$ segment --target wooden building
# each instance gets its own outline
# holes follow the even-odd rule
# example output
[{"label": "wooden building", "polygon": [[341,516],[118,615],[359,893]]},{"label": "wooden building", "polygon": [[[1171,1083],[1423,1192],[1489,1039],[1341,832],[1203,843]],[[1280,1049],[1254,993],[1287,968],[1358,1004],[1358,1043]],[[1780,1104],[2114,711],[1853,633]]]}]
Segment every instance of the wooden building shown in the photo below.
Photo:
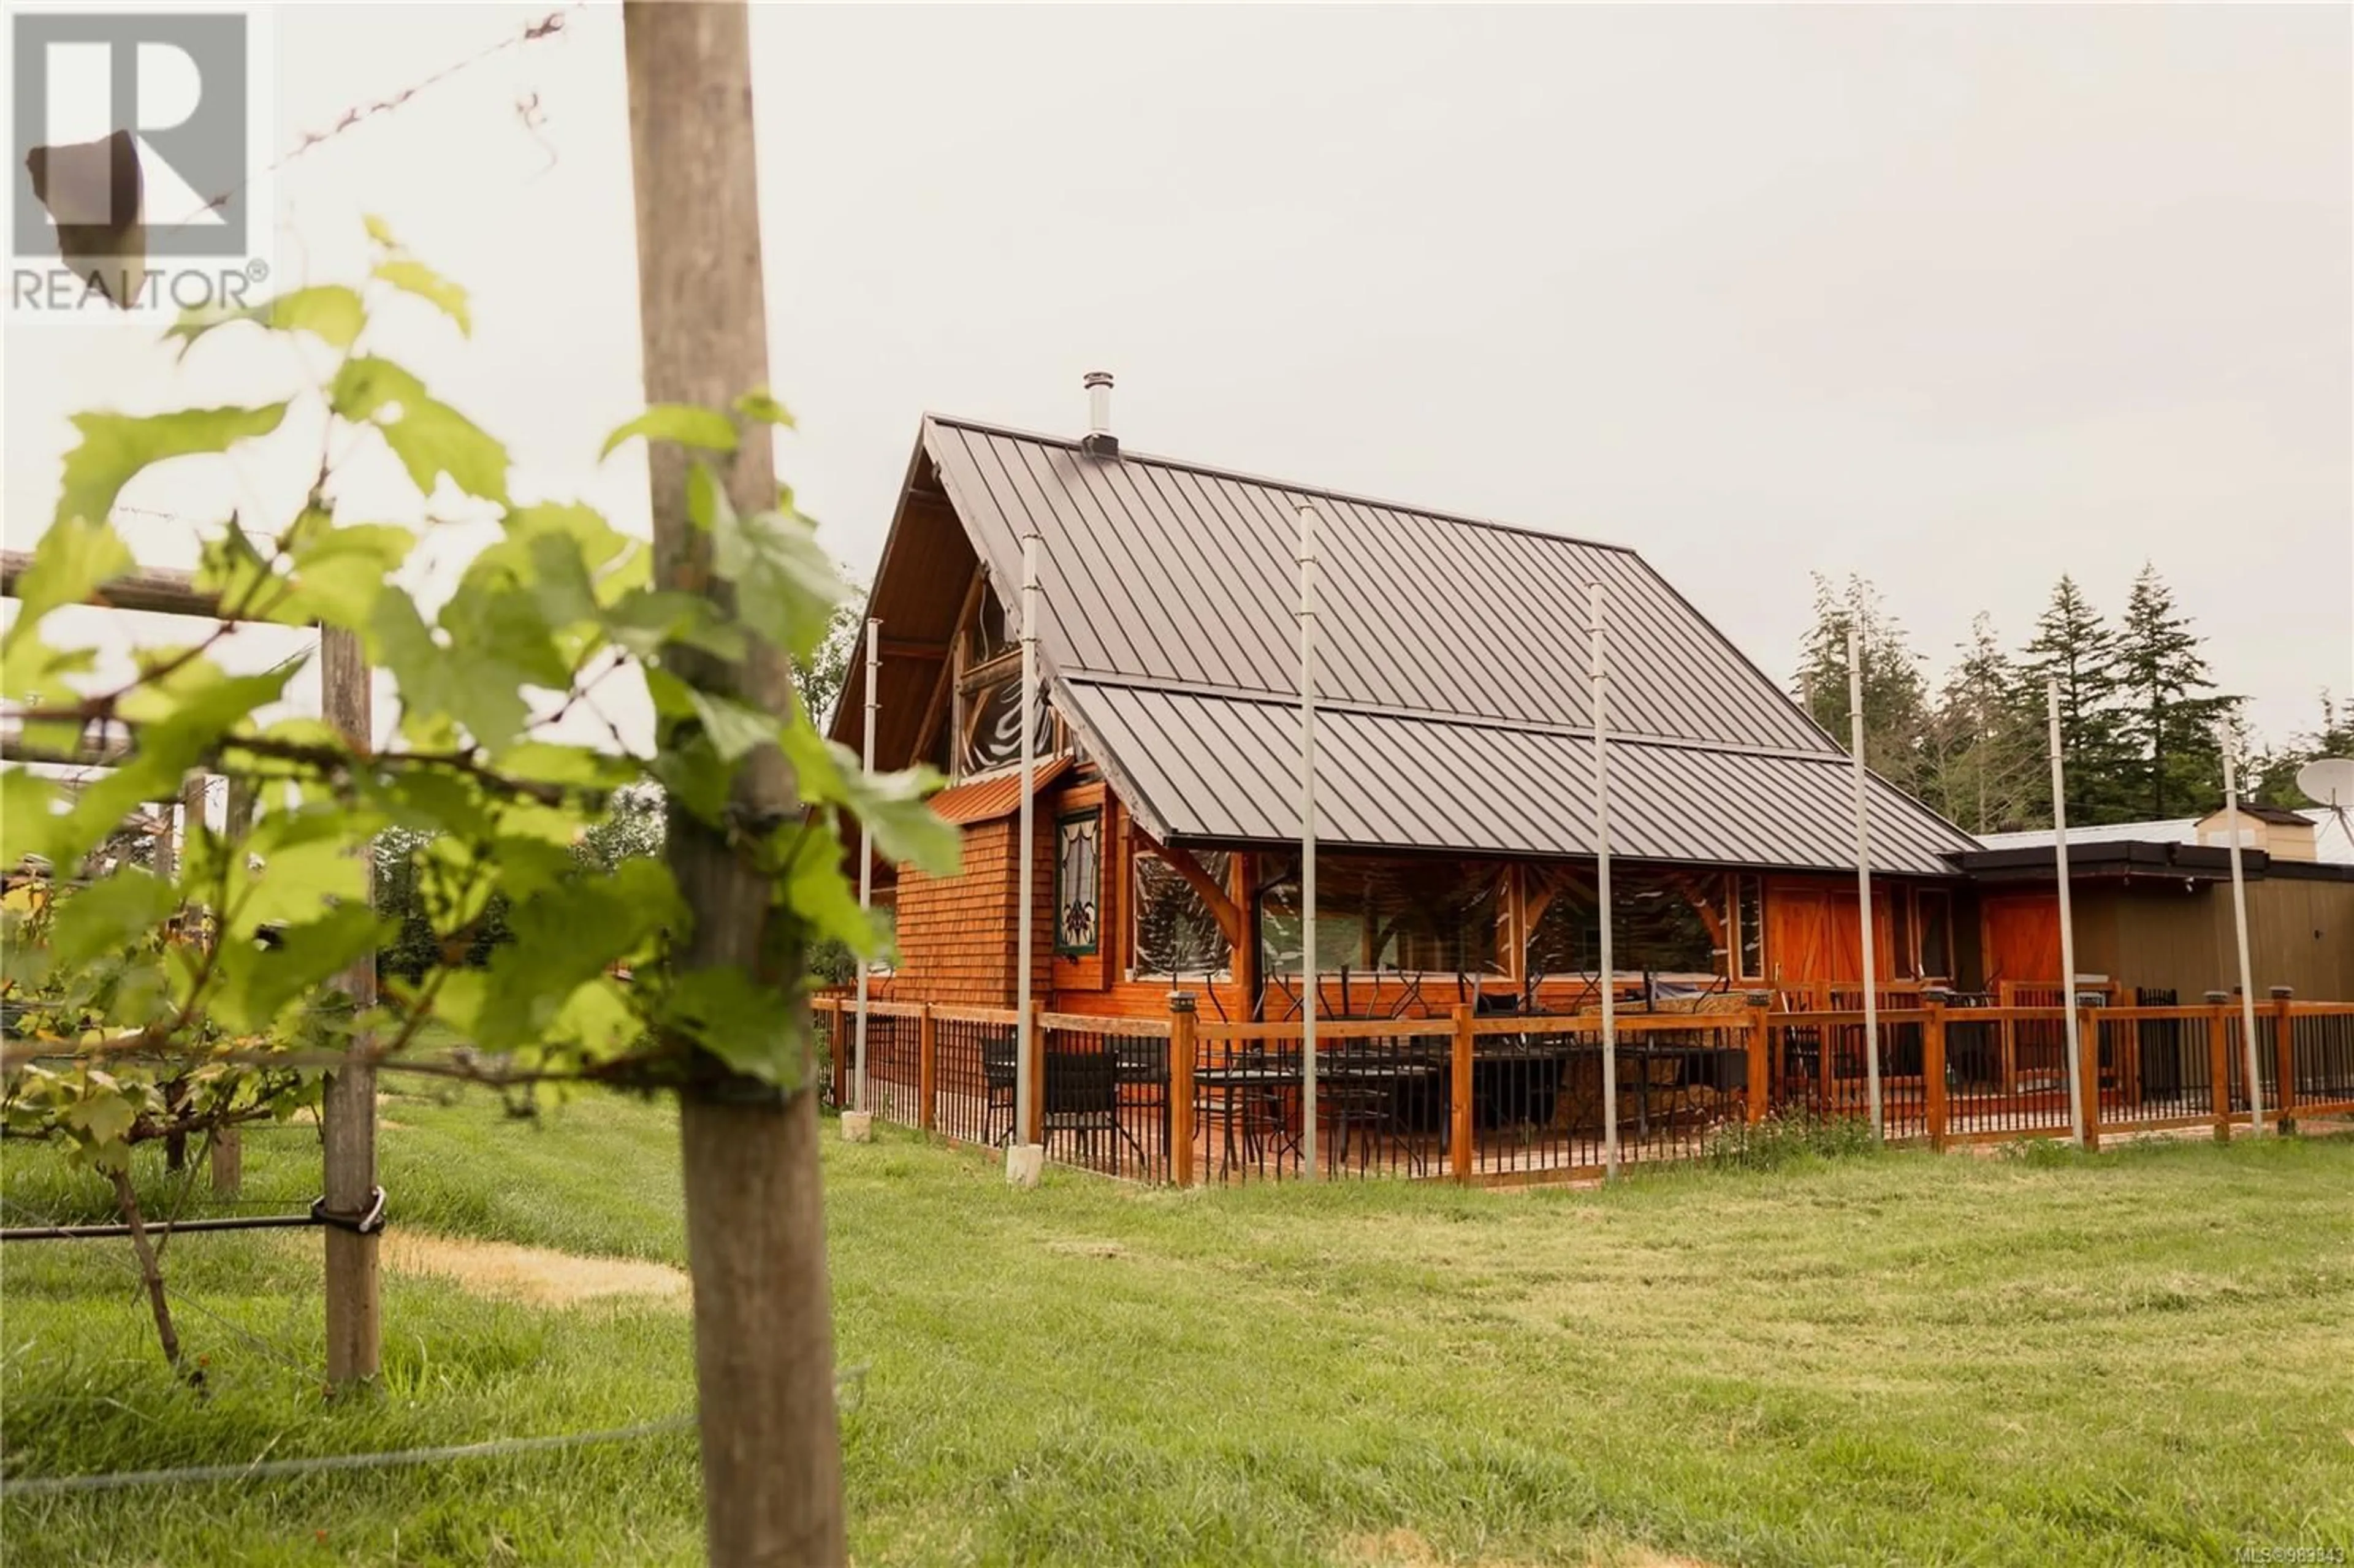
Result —
[{"label": "wooden building", "polygon": [[[879,865],[878,900],[895,909],[899,956],[879,995],[999,1007],[1013,1001],[1020,792],[1019,588],[1023,535],[1037,535],[1043,604],[1037,646],[1047,707],[1037,728],[1034,974],[1038,999],[1065,1012],[1161,1012],[1173,986],[1204,994],[1205,1016],[1284,1018],[1299,1010],[1297,546],[1300,507],[1315,508],[1320,544],[1319,963],[1328,1016],[1437,1013],[1475,996],[1569,1011],[1596,996],[1595,785],[1587,671],[1586,587],[1601,583],[1608,608],[1616,983],[1623,993],[1793,993],[1861,976],[1850,765],[1842,748],[1632,550],[1123,451],[1104,430],[1076,441],[934,416],[923,421],[869,601],[882,627],[876,755],[885,768],[927,759],[951,778],[937,809],[964,828],[964,866],[949,879]],[[1883,980],[1977,980],[1967,883],[1954,863],[1976,841],[1876,778],[1870,784],[1879,968]],[[831,732],[854,749],[864,740],[865,670],[855,660]]]}]

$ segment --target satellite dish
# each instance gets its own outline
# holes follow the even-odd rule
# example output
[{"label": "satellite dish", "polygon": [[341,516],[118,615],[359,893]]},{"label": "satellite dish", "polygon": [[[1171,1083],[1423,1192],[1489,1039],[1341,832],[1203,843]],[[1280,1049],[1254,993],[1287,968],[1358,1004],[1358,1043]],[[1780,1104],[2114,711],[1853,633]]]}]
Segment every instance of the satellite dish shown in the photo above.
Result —
[{"label": "satellite dish", "polygon": [[2317,803],[2340,812],[2354,808],[2354,758],[2325,758],[2306,764],[2297,771],[2296,783],[2301,792]]}]

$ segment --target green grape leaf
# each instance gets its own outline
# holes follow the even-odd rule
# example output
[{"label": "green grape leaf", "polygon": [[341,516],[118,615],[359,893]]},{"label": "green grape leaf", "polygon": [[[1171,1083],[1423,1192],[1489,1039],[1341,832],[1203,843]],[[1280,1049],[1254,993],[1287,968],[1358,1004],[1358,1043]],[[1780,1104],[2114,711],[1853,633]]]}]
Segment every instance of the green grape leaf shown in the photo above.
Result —
[{"label": "green grape leaf", "polygon": [[183,357],[199,338],[224,325],[240,322],[251,322],[276,332],[308,332],[334,348],[346,349],[354,343],[366,324],[366,313],[359,293],[346,286],[331,284],[301,289],[250,306],[236,309],[214,308],[187,311],[164,336],[180,340],[179,356]]},{"label": "green grape leaf", "polygon": [[739,618],[755,632],[794,660],[808,659],[826,636],[835,609],[848,595],[836,564],[817,543],[813,524],[797,514],[769,510],[743,519],[723,505],[713,515],[714,567],[719,576],[736,586]]},{"label": "green grape leaf", "polygon": [[377,245],[388,249],[398,250],[401,247],[385,220],[378,215],[369,214],[363,217],[364,227],[370,239]]},{"label": "green grape leaf", "polygon": [[737,433],[732,421],[722,412],[695,405],[658,404],[613,430],[606,440],[599,454],[601,460],[635,437],[643,436],[650,441],[665,440],[684,446],[731,453],[737,446]]},{"label": "green grape leaf", "polygon": [[228,407],[144,416],[101,413],[78,414],[71,419],[82,440],[67,456],[55,523],[107,521],[122,489],[147,467],[178,457],[226,451],[237,443],[274,432],[281,422],[288,404],[283,402],[251,408]]},{"label": "green grape leaf", "polygon": [[468,291],[414,259],[403,255],[382,261],[374,269],[373,277],[432,303],[449,316],[458,326],[462,334],[472,335]]},{"label": "green grape leaf", "polygon": [[421,493],[430,497],[443,473],[468,495],[498,502],[505,501],[509,459],[505,447],[453,408],[431,397],[421,381],[405,368],[376,355],[362,355],[345,362],[331,390],[331,403],[337,416],[376,428]]},{"label": "green grape leaf", "polygon": [[175,885],[137,868],[126,868],[57,898],[50,941],[53,959],[61,969],[74,969],[124,948],[156,928],[179,902]]},{"label": "green grape leaf", "polygon": [[50,845],[57,823],[57,807],[63,794],[55,783],[18,767],[0,771],[0,860],[5,863],[0,869],[12,869],[24,855],[32,854],[50,858]]},{"label": "green grape leaf", "polygon": [[[11,652],[34,631],[42,618],[57,608],[84,602],[107,581],[132,569],[135,562],[128,546],[105,519],[103,509],[93,517],[69,516],[57,522],[37,541],[31,563],[13,588],[21,609],[0,641],[0,653]],[[24,688],[12,661],[8,682],[11,695],[20,697]]]},{"label": "green grape leaf", "polygon": [[794,418],[783,404],[777,399],[765,388],[758,388],[736,397],[732,406],[737,412],[747,419],[790,429],[795,428]]},{"label": "green grape leaf", "polygon": [[721,1061],[733,1071],[786,1088],[798,1088],[791,1011],[775,990],[759,984],[738,967],[690,969],[675,977],[661,1006],[657,1021],[665,1033],[683,1038]]},{"label": "green grape leaf", "polygon": [[832,832],[796,827],[785,831],[794,842],[784,871],[784,890],[788,906],[818,937],[840,939],[859,958],[872,961],[889,950],[888,927],[858,903],[852,882],[843,870],[842,843]]},{"label": "green grape leaf", "polygon": [[375,951],[394,925],[361,903],[336,906],[314,919],[278,927],[273,946],[256,940],[223,940],[217,961],[217,986],[207,998],[210,1020],[234,1033],[257,1033],[270,1029],[289,1008]]}]

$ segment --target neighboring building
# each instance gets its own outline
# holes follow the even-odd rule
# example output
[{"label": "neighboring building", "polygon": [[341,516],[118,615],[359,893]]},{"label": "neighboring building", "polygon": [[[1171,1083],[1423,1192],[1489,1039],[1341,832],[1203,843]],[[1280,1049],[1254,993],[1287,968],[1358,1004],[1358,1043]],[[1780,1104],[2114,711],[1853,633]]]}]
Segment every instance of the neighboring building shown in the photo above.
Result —
[{"label": "neighboring building", "polygon": [[[886,990],[897,998],[1002,1006],[1013,1001],[1020,728],[1017,627],[1023,535],[1039,535],[1043,601],[1038,652],[1049,711],[1039,723],[1034,971],[1039,996],[1063,1012],[1159,1012],[1180,983],[1224,1016],[1286,1016],[1299,1002],[1297,511],[1315,506],[1320,541],[1319,960],[1327,1010],[1360,1013],[1438,1011],[1478,993],[1574,1007],[1596,992],[1595,785],[1587,666],[1586,585],[1607,590],[1617,971],[1622,989],[1790,989],[1860,977],[1851,766],[1842,749],[1632,550],[1126,452],[1101,433],[1079,442],[938,417],[924,419],[869,601],[883,625],[876,754],[883,768],[928,760],[952,778],[938,808],[964,829],[965,866],[953,879],[879,866],[880,898],[895,903],[900,959]],[[1896,789],[1872,779],[1876,938],[1882,978],[1975,980],[1975,937],[1954,860],[1977,842]],[[864,668],[854,661],[831,732],[854,749],[864,739]]]},{"label": "neighboring building", "polygon": [[[2079,974],[2106,977],[2132,989],[2174,992],[2182,1002],[2239,983],[2236,937],[2230,891],[2229,848],[2234,820],[2221,809],[2204,817],[2069,830],[2070,881]],[[2260,991],[2282,984],[2314,1001],[2354,999],[2354,844],[2344,820],[2327,810],[2243,806],[2239,819],[2253,982]],[[2056,984],[2059,919],[2051,830],[1985,835],[1983,851],[1960,858],[1978,891],[1980,941],[1988,978]]]}]

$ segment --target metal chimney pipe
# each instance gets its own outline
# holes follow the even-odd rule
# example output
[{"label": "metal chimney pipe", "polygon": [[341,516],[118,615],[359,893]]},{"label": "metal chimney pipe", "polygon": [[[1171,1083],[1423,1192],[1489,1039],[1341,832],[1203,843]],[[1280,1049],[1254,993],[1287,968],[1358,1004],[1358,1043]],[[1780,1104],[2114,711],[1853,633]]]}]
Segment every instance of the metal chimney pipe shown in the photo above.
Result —
[{"label": "metal chimney pipe", "polygon": [[1079,444],[1083,452],[1095,457],[1116,459],[1119,456],[1119,440],[1110,429],[1110,396],[1114,382],[1113,374],[1104,371],[1089,371],[1083,378],[1088,399],[1088,432]]}]

